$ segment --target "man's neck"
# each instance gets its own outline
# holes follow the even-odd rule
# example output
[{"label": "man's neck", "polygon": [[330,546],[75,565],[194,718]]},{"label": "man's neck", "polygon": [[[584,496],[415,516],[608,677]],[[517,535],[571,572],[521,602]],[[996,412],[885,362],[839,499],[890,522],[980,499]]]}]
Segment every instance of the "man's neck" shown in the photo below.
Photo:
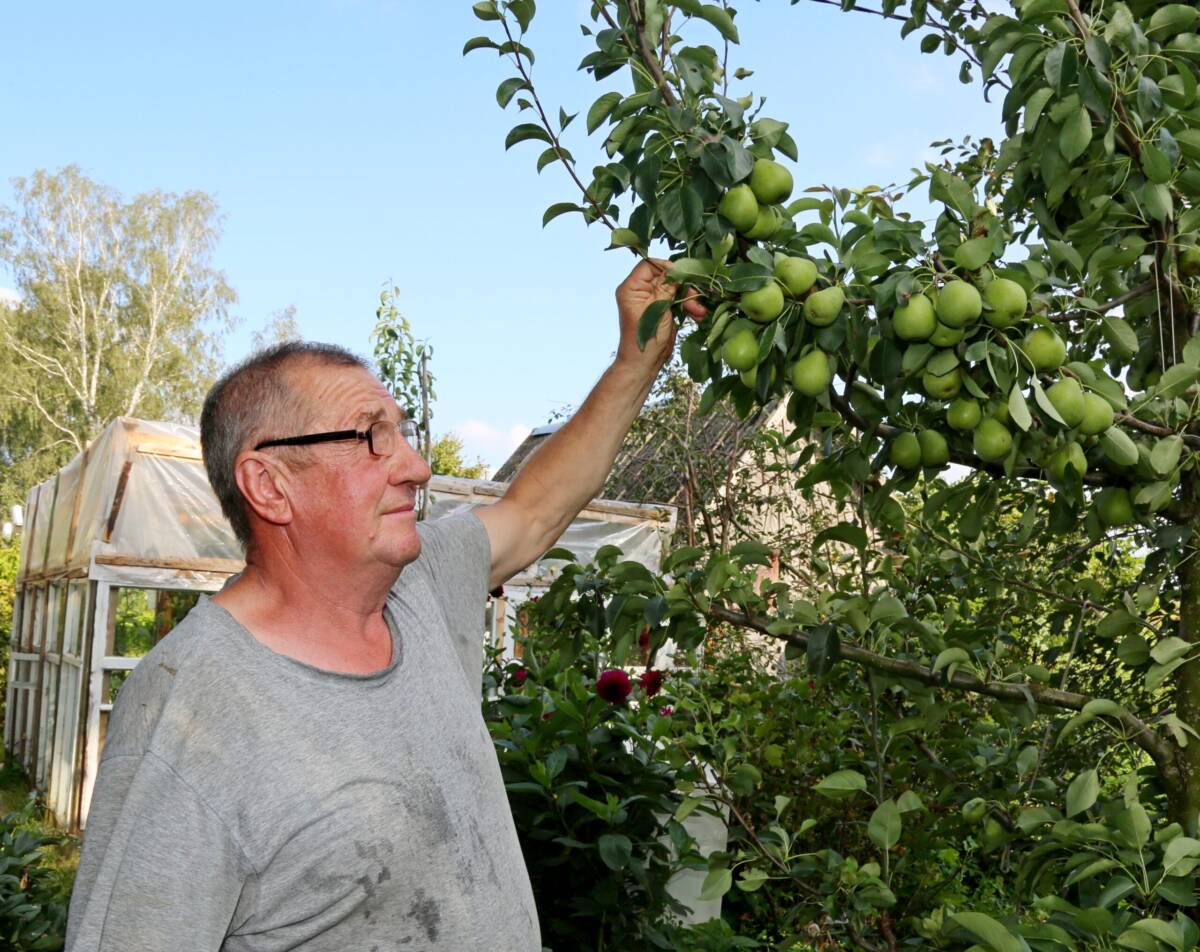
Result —
[{"label": "man's neck", "polygon": [[396,578],[373,578],[302,568],[306,563],[288,558],[275,558],[251,548],[242,575],[213,598],[259,641],[276,652],[319,668],[350,673],[368,673],[387,666],[391,657],[391,636],[382,612],[387,594]]}]

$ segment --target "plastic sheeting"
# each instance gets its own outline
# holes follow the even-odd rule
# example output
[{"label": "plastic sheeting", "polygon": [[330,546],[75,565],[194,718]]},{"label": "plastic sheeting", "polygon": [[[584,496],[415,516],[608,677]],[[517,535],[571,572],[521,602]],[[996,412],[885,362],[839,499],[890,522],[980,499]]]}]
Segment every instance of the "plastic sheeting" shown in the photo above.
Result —
[{"label": "plastic sheeting", "polygon": [[200,456],[197,430],[187,426],[119,418],[106,427],[85,451],[29,494],[28,509],[33,515],[22,575],[51,574],[89,566],[93,555],[118,556],[133,560],[184,565],[205,558],[240,560],[242,553],[210,490]]},{"label": "plastic sheeting", "polygon": [[[606,545],[614,545],[621,549],[624,559],[640,562],[655,573],[659,569],[663,547],[673,527],[655,522],[633,523],[606,522],[602,520],[581,517],[573,520],[555,546],[567,549],[583,564],[592,561],[599,549]],[[434,489],[431,493],[431,501],[427,518],[432,519],[442,518],[472,507],[470,503],[460,497]],[[536,586],[548,584],[566,562],[559,560],[541,560],[521,574],[522,582]]]}]

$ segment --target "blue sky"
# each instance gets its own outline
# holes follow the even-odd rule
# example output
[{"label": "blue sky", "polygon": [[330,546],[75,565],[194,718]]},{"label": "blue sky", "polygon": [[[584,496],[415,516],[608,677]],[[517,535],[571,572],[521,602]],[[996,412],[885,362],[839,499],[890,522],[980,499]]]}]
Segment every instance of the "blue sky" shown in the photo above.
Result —
[{"label": "blue sky", "polygon": [[[494,87],[514,71],[489,51],[460,56],[464,41],[489,26],[474,20],[467,0],[295,0],[292,4],[215,0],[202,5],[132,1],[113,4],[45,2],[7,5],[0,19],[5,66],[0,73],[0,204],[13,200],[9,178],[73,163],[127,195],[154,188],[211,192],[225,217],[216,262],[237,292],[240,326],[225,342],[225,358],[236,361],[273,312],[294,305],[303,335],[367,352],[379,291],[388,279],[400,286],[400,309],[435,349],[435,432],[455,431],[466,441],[467,455],[497,466],[528,429],[582,400],[615,351],[616,325],[612,291],[633,263],[626,252],[604,252],[608,233],[568,217],[540,227],[546,205],[576,198],[566,174],[554,166],[536,175],[537,143],[502,149],[506,130],[526,116],[497,108]],[[918,33],[901,42],[897,23],[820,4],[745,0],[737,18],[742,40],[729,63],[756,71],[734,91],[768,96],[767,115],[790,122],[800,150],[796,187],[824,183],[848,186],[906,181],[937,139],[996,133],[999,106],[984,102],[980,88],[957,82],[958,58],[919,54]],[[584,0],[543,0],[527,40],[538,56],[534,79],[549,110],[584,111],[603,89],[575,67],[591,46],[579,29],[590,5]],[[599,140],[588,141],[581,115],[564,140],[586,170],[600,160]],[[691,33],[698,42],[715,42],[715,33],[700,25]]]}]

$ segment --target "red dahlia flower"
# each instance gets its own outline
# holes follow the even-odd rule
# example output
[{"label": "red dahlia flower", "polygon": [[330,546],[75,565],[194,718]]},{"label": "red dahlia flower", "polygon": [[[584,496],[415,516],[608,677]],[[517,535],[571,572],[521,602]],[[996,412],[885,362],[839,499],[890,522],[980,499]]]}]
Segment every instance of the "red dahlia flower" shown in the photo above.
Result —
[{"label": "red dahlia flower", "polygon": [[632,683],[627,673],[620,669],[610,669],[601,673],[596,682],[597,695],[612,705],[623,704],[632,690]]},{"label": "red dahlia flower", "polygon": [[641,686],[647,697],[651,697],[658,693],[662,687],[664,677],[661,671],[651,669],[642,673],[640,677]]}]

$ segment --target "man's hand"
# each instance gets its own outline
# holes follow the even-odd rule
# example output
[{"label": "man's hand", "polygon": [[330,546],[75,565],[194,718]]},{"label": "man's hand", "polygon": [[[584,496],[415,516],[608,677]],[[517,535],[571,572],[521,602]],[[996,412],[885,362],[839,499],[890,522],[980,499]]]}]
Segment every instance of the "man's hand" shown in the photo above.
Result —
[{"label": "man's hand", "polygon": [[[655,301],[673,299],[678,287],[665,278],[671,263],[655,258],[639,262],[622,284],[617,288],[616,297],[620,320],[620,338],[617,355],[618,362],[650,367],[655,371],[668,359],[673,349],[675,337],[675,326],[670,310],[666,311],[660,321],[655,336],[647,341],[644,352],[638,345],[638,324],[647,306]],[[706,316],[707,310],[695,296],[696,292],[689,289],[682,306],[693,319],[700,320]]]}]

